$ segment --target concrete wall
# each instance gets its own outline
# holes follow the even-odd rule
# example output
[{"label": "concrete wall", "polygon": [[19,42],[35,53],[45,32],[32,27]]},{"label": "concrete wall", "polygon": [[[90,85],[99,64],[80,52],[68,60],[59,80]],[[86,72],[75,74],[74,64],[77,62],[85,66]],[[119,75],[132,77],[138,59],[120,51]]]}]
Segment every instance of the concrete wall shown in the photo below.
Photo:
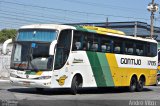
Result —
[{"label": "concrete wall", "polygon": [[0,79],[8,79],[9,78],[10,64],[11,53],[12,49],[12,45],[9,45],[7,48],[7,53],[5,56],[2,52],[2,44],[0,44]]}]

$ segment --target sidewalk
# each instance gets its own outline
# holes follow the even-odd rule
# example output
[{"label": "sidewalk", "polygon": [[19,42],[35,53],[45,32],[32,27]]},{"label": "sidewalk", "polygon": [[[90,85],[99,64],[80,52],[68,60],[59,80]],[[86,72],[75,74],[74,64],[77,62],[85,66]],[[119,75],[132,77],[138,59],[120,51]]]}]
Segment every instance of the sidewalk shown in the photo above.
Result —
[{"label": "sidewalk", "polygon": [[9,77],[0,77],[0,82],[9,82]]},{"label": "sidewalk", "polygon": [[9,80],[4,80],[0,79],[0,83],[3,82],[9,82]]}]

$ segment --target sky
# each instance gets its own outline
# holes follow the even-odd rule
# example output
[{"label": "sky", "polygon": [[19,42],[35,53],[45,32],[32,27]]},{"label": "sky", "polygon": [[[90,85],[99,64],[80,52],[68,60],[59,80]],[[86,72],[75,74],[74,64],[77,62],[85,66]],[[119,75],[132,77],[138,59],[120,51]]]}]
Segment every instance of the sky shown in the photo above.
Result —
[{"label": "sky", "polygon": [[[116,22],[133,21],[137,21],[146,22],[150,25],[150,15],[151,13],[147,11],[147,5],[152,1],[150,0],[0,0],[0,29],[9,28],[13,28],[17,29],[21,26],[30,24],[43,23],[53,23],[57,24],[70,23],[83,23],[100,22],[104,22],[108,19],[109,22]],[[160,16],[159,11],[155,13],[155,17],[154,24],[156,26],[160,26]],[[160,5],[160,0],[155,0],[155,4],[156,3]]]}]

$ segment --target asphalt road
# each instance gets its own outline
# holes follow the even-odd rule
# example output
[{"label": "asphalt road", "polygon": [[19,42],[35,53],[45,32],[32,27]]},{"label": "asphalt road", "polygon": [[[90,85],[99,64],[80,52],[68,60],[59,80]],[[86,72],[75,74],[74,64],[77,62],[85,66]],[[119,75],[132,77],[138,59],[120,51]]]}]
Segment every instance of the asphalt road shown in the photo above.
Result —
[{"label": "asphalt road", "polygon": [[[132,93],[127,90],[127,88],[105,88],[101,89],[91,88],[82,89],[77,95],[72,95],[70,94],[68,89],[60,89],[62,90],[54,89],[46,89],[42,92],[38,92],[33,88],[28,88],[17,86],[11,86],[9,82],[0,81],[0,106],[5,106],[5,103],[9,104],[9,103],[18,105],[19,106],[23,105],[28,106],[33,106],[37,105],[41,106],[46,105],[44,106],[49,106],[54,104],[55,106],[59,105],[72,106],[90,106],[117,106],[115,105],[120,106],[120,104],[122,104],[121,106],[125,105],[136,106],[151,106],[160,106],[160,86],[146,86],[142,92],[134,92]],[[11,105],[6,105],[9,106]]]}]

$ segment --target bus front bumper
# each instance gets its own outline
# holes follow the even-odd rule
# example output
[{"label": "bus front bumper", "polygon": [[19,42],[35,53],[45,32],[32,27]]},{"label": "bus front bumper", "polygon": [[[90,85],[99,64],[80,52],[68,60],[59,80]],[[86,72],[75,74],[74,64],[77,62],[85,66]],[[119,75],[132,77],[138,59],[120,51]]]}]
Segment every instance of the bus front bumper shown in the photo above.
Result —
[{"label": "bus front bumper", "polygon": [[30,87],[35,88],[51,88],[51,79],[40,79],[36,80],[30,79],[22,79],[11,77],[10,76],[10,81],[11,85],[18,86]]}]

